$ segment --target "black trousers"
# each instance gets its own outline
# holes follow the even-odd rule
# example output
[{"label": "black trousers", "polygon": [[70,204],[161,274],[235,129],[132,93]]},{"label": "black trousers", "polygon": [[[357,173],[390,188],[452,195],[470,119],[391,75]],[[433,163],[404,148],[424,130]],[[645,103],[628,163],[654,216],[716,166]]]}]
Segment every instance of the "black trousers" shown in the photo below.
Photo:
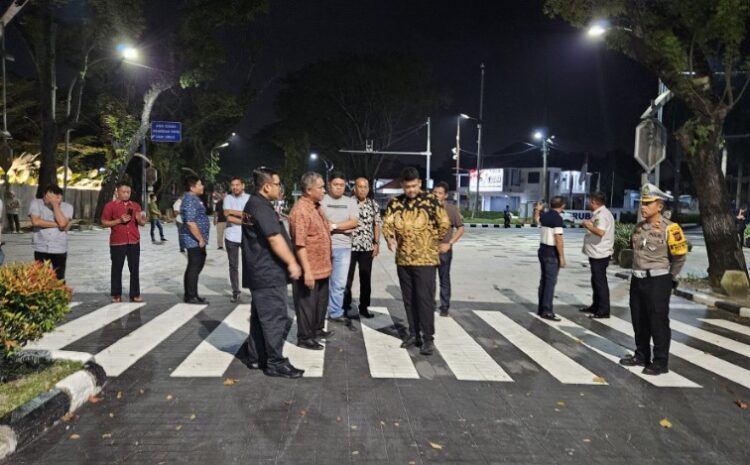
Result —
[{"label": "black trousers", "polygon": [[225,239],[224,244],[228,257],[230,281],[233,293],[236,295],[240,294],[239,277],[238,271],[239,265],[239,252],[241,247],[241,243],[235,242]]},{"label": "black trousers", "polygon": [[122,271],[126,258],[130,275],[130,281],[129,296],[131,298],[140,296],[139,269],[140,243],[133,244],[110,246],[110,254],[112,263],[111,270],[111,296],[116,296],[118,297],[122,295]]},{"label": "black trousers", "polygon": [[283,355],[283,347],[291,325],[291,321],[287,312],[287,285],[251,290],[252,297],[250,321],[250,329],[248,343],[248,357],[250,362],[258,363],[261,368],[269,367],[273,368],[283,366],[289,363]]},{"label": "black trousers", "polygon": [[56,276],[58,280],[64,280],[66,267],[67,253],[57,254],[46,253],[40,252],[34,252],[34,260],[42,262],[45,261],[50,261],[51,267],[55,270]]},{"label": "black trousers", "polygon": [[[632,322],[635,336],[636,350],[636,355],[649,363],[651,360],[656,367],[668,367],[668,362],[671,333],[669,319],[669,304],[672,288],[672,279],[670,275],[663,276],[631,279],[630,294],[630,305]],[[651,348],[650,343],[653,338],[653,360],[651,356]]]},{"label": "black trousers", "polygon": [[185,300],[199,297],[198,292],[198,281],[200,273],[204,266],[206,258],[206,248],[195,247],[186,249],[187,251],[188,262],[184,276],[184,296]]},{"label": "black trousers", "polygon": [[371,279],[373,259],[373,251],[352,251],[346,286],[344,295],[343,308],[347,313],[350,310],[352,301],[352,294],[351,290],[357,265],[359,268],[359,282],[360,286],[359,307],[360,312],[366,311],[370,307],[371,289]]},{"label": "black trousers", "polygon": [[592,313],[599,315],[610,315],[610,296],[606,271],[609,264],[610,257],[598,259],[589,258],[591,273],[591,283],[593,291],[593,296]]},{"label": "black trousers", "polygon": [[20,232],[20,228],[19,215],[17,214],[9,214],[11,213],[7,214],[8,222],[9,222],[10,232],[14,232],[14,227],[15,225],[15,230],[16,232]]},{"label": "black trousers", "polygon": [[442,253],[439,255],[440,259],[440,264],[438,268],[438,272],[440,284],[440,309],[446,311],[450,309],[451,291],[450,271],[452,262],[452,249],[446,253]]},{"label": "black trousers", "polygon": [[298,341],[303,341],[315,339],[324,328],[329,298],[329,278],[316,280],[313,289],[308,288],[304,283],[302,278],[293,282],[293,293],[295,312],[297,319],[297,337]]},{"label": "black trousers", "polygon": [[425,341],[433,341],[434,331],[434,322],[436,275],[436,266],[397,266],[397,270],[406,314],[409,326],[409,336],[417,336],[421,333]]}]

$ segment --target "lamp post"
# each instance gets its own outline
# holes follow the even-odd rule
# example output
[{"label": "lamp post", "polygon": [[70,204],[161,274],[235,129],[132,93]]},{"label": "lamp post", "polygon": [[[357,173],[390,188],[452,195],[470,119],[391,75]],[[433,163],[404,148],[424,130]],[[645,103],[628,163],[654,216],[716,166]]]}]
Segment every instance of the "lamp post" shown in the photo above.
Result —
[{"label": "lamp post", "polygon": [[328,160],[324,157],[319,156],[317,153],[313,152],[314,153],[310,153],[309,158],[311,161],[315,161],[319,159],[322,161],[325,167],[325,179],[326,185],[328,185],[330,173],[334,170],[334,164]]},{"label": "lamp post", "polygon": [[460,139],[461,119],[474,119],[463,113],[457,116],[456,143],[455,151],[456,167],[456,190],[455,197],[456,203],[460,208],[460,156],[461,148],[460,143]]},{"label": "lamp post", "polygon": [[548,176],[548,157],[550,145],[555,136],[547,137],[544,131],[538,130],[533,134],[534,140],[541,141],[542,145],[541,146],[543,158],[542,173],[542,200],[546,203],[548,203],[548,184],[547,180]]}]

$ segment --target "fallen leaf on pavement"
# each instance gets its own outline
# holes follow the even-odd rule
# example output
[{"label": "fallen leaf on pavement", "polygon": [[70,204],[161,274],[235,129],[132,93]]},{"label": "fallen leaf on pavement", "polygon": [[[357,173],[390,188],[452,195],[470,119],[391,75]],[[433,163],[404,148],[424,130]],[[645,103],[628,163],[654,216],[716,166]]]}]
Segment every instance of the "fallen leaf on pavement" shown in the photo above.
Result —
[{"label": "fallen leaf on pavement", "polygon": [[118,391],[117,395],[116,396],[117,399],[122,399],[123,395],[123,392],[122,391]]},{"label": "fallen leaf on pavement", "polygon": [[735,403],[738,407],[742,409],[746,409],[748,408],[748,404],[745,402],[741,400],[735,400]]},{"label": "fallen leaf on pavement", "polygon": [[563,401],[558,401],[557,404],[559,406],[565,406],[565,402]]},{"label": "fallen leaf on pavement", "polygon": [[591,439],[589,438],[585,438],[584,437],[583,442],[588,443],[592,442],[591,441]]},{"label": "fallen leaf on pavement", "polygon": [[359,453],[359,451],[356,451],[356,450],[352,452],[352,455],[358,455]]},{"label": "fallen leaf on pavement", "polygon": [[102,435],[102,439],[108,439],[112,437],[112,434],[110,433],[105,433],[103,434]]},{"label": "fallen leaf on pavement", "polygon": [[190,416],[190,420],[195,420],[197,418],[196,414],[193,414]]},{"label": "fallen leaf on pavement", "polygon": [[226,386],[235,385],[240,380],[231,378],[226,378],[223,383]]},{"label": "fallen leaf on pavement", "polygon": [[667,428],[672,428],[672,424],[668,419],[664,418],[659,423],[662,427]]},{"label": "fallen leaf on pavement", "polygon": [[143,395],[145,393],[144,389],[140,389],[139,392],[140,395]]},{"label": "fallen leaf on pavement", "polygon": [[109,415],[110,418],[114,418],[115,414],[114,416],[114,413],[110,412]]},{"label": "fallen leaf on pavement", "polygon": [[177,425],[175,429],[178,431],[180,431],[182,429],[182,425]]},{"label": "fallen leaf on pavement", "polygon": [[173,396],[170,394],[169,393],[166,397],[166,400],[169,401],[173,400]]},{"label": "fallen leaf on pavement", "polygon": [[342,418],[339,416],[337,416],[336,419],[337,422],[341,422]]},{"label": "fallen leaf on pavement", "polygon": [[595,376],[593,379],[594,382],[600,384],[605,384],[606,382],[606,381],[603,377],[599,376]]},{"label": "fallen leaf on pavement", "polygon": [[75,417],[76,416],[72,413],[68,413],[62,417],[62,421],[67,422],[68,422],[72,421]]},{"label": "fallen leaf on pavement", "polygon": [[93,403],[97,403],[101,401],[103,397],[91,395],[93,396],[89,396],[88,401],[88,402]]},{"label": "fallen leaf on pavement", "polygon": [[300,411],[299,415],[302,417],[306,416],[307,412],[305,410],[301,410],[303,411]]},{"label": "fallen leaf on pavement", "polygon": [[401,426],[400,425],[400,423],[398,422],[394,422],[394,426],[397,427]]},{"label": "fallen leaf on pavement", "polygon": [[357,428],[357,425],[352,425],[351,428],[353,430],[357,430],[358,426]]},{"label": "fallen leaf on pavement", "polygon": [[80,439],[80,435],[76,433],[72,434],[71,433],[70,439],[72,440],[76,440]]},{"label": "fallen leaf on pavement", "polygon": [[443,446],[440,444],[432,442],[429,442],[430,446],[434,449],[441,450],[443,449]]}]

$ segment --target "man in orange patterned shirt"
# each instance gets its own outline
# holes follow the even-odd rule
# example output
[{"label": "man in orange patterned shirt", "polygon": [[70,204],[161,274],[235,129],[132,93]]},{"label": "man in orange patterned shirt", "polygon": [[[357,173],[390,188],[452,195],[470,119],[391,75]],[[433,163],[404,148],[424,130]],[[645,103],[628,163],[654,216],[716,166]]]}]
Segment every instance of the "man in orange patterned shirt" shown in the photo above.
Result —
[{"label": "man in orange patterned shirt", "polygon": [[332,252],[330,225],[320,208],[320,204],[325,194],[325,184],[319,173],[307,172],[301,178],[302,197],[296,202],[289,215],[290,235],[296,250],[296,254],[303,271],[302,276],[293,283],[293,292],[297,322],[297,345],[302,348],[321,351],[324,347],[317,339],[330,337],[334,332],[324,330],[325,319],[329,297],[329,280],[332,270],[331,256]]}]

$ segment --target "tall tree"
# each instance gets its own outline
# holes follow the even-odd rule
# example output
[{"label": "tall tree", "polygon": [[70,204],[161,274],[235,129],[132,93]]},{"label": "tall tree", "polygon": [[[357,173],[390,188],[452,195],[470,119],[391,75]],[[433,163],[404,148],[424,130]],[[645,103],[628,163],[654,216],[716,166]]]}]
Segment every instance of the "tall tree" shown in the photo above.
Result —
[{"label": "tall tree", "polygon": [[750,85],[750,41],[747,36],[750,23],[750,3],[746,0],[674,0],[658,1],[636,0],[546,0],[546,11],[552,15],[558,15],[576,27],[588,27],[594,20],[606,19],[613,25],[606,38],[608,45],[642,64],[662,80],[667,86],[688,108],[690,115],[675,135],[683,150],[691,173],[695,181],[709,261],[708,274],[712,285],[718,285],[726,270],[742,270],[747,273],[745,261],[736,233],[727,186],[721,168],[718,154],[723,143],[724,121]]},{"label": "tall tree", "polygon": [[374,148],[382,150],[391,148],[401,133],[423,123],[429,115],[446,104],[445,93],[436,82],[429,68],[414,57],[402,54],[384,53],[316,63],[293,73],[285,79],[285,88],[277,98],[277,108],[281,119],[280,134],[288,145],[298,147],[300,141],[307,141],[313,149],[348,166],[352,173],[374,177],[382,161],[381,156],[356,155],[342,156],[337,152],[342,148],[364,149],[368,140],[373,142]]},{"label": "tall tree", "polygon": [[[29,4],[20,15],[17,24],[33,62],[38,84],[39,122],[41,133],[41,148],[38,196],[46,184],[56,182],[57,162],[56,157],[58,142],[65,131],[75,127],[79,118],[80,105],[91,58],[101,50],[105,50],[105,55],[112,52],[117,39],[137,37],[142,27],[142,0],[119,1],[115,0],[90,0],[86,2],[71,2],[67,0],[38,0]],[[67,105],[63,105],[57,91],[61,80],[67,91]],[[63,80],[66,74],[74,77]]]}]

